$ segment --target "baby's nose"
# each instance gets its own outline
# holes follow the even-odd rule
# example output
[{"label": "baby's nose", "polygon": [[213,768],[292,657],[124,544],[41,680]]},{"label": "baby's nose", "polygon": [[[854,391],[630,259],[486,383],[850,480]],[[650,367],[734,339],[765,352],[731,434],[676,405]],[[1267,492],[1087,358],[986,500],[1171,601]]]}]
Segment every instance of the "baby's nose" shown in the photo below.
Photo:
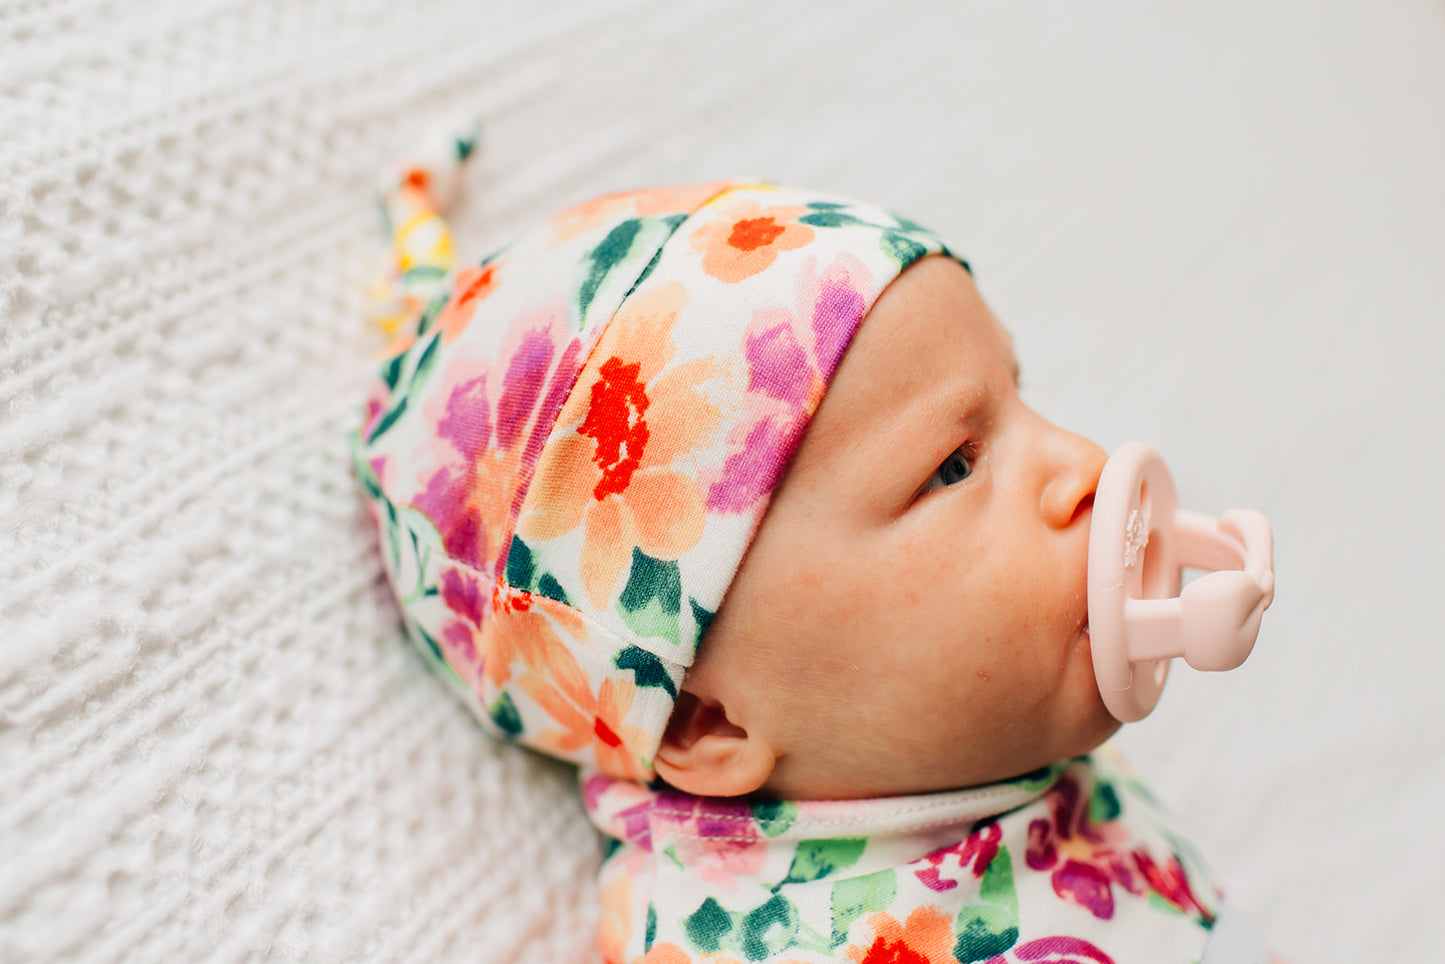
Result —
[{"label": "baby's nose", "polygon": [[1083,437],[1050,425],[1051,435],[1047,447],[1050,474],[1041,497],[1041,507],[1044,518],[1052,527],[1064,528],[1074,524],[1090,510],[1107,455],[1098,445]]}]

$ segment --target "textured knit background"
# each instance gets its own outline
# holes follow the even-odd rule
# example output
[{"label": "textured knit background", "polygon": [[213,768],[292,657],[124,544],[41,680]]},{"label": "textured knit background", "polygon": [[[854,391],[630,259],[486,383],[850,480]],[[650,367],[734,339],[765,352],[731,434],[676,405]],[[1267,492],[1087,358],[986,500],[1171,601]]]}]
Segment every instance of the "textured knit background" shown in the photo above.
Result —
[{"label": "textured knit background", "polygon": [[475,255],[560,206],[608,189],[752,173],[883,202],[953,237],[1020,346],[1027,400],[1108,447],[1138,436],[1163,450],[1192,508],[1261,507],[1276,524],[1278,598],[1247,667],[1220,678],[1178,672],[1158,712],[1120,737],[1264,934],[1294,961],[1424,960],[1440,950],[1439,901],[1445,894],[1442,566],[1445,417],[1445,7],[1437,0],[1323,0],[989,4],[524,2],[459,0],[0,0],[0,960],[444,960],[567,962],[591,960],[596,847],[562,768],[489,743],[402,644],[344,454],[375,336],[358,321],[374,237],[373,176],[441,111],[476,112],[490,125],[458,222],[464,254]]}]

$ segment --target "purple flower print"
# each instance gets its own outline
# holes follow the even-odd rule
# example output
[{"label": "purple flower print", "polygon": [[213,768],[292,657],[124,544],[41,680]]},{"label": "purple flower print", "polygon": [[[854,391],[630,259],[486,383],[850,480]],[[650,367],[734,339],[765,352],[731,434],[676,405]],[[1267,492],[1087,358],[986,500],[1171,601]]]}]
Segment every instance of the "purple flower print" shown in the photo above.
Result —
[{"label": "purple flower print", "polygon": [[509,542],[513,524],[539,453],[559,409],[579,370],[580,342],[574,338],[559,352],[550,332],[542,327],[524,332],[508,358],[497,398],[492,398],[497,386],[494,369],[454,383],[435,426],[436,445],[444,447],[440,454],[443,465],[428,478],[414,505],[435,523],[448,555],[493,576]]},{"label": "purple flower print", "polygon": [[1060,897],[1083,907],[1102,920],[1112,919],[1115,909],[1113,886],[1117,885],[1135,895],[1143,893],[1143,882],[1131,855],[1112,846],[1117,835],[1109,823],[1095,824],[1089,819],[1088,800],[1075,777],[1065,776],[1045,798],[1051,812],[1050,819],[1038,819],[1030,822],[1026,858],[1027,865],[1035,871],[1050,872],[1053,888]]}]

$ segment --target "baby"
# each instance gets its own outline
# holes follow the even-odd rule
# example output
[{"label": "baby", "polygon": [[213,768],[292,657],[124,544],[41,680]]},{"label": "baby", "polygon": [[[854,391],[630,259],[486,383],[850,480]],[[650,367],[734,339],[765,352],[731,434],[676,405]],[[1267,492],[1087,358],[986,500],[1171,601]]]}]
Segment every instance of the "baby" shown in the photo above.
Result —
[{"label": "baby", "polygon": [[755,182],[727,182],[605,196],[562,213],[481,262],[450,275],[451,241],[437,210],[455,172],[440,165],[411,169],[385,199],[399,294],[386,314],[400,329],[356,440],[356,462],[409,636],[491,732],[580,765],[584,807],[610,841],[602,872],[601,956],[608,962],[1073,962],[1267,960],[1145,789],[1095,751],[1119,726],[1102,701],[1091,659],[1086,586],[1091,511],[1106,454],[1090,442],[1052,425],[1021,402],[1011,339],[980,298],[966,263],[923,227],[863,203]]}]

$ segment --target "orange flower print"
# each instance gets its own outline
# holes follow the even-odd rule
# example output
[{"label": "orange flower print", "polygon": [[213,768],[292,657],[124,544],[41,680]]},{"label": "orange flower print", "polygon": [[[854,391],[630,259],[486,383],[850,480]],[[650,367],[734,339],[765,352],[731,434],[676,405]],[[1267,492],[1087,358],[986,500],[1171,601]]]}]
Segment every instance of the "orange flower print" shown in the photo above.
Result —
[{"label": "orange flower print", "polygon": [[604,964],[626,964],[625,948],[632,935],[632,918],[630,911],[632,902],[633,878],[625,874],[610,876],[600,887],[601,907],[601,916],[598,929],[598,943]]},{"label": "orange flower print", "polygon": [[693,959],[677,945],[670,942],[664,942],[653,946],[645,958],[645,964],[694,964]]},{"label": "orange flower print", "polygon": [[780,252],[796,249],[809,243],[814,237],[812,228],[796,222],[798,218],[808,213],[808,208],[793,206],[776,206],[762,207],[754,202],[749,201],[731,205],[713,220],[699,228],[692,236],[693,247],[701,252],[703,268],[711,276],[730,283],[741,281],[768,268]]},{"label": "orange flower print", "polygon": [[[492,617],[485,625],[485,672],[488,680],[498,687],[512,679],[519,666],[516,683],[560,728],[532,735],[537,745],[568,758],[587,747],[592,747],[599,770],[627,779],[642,780],[645,776],[635,749],[647,742],[644,731],[625,724],[636,690],[630,682],[605,678],[594,696],[591,681],[573,653],[586,647],[586,628],[580,616],[570,605],[498,584],[493,591]],[[570,645],[558,635],[558,630],[571,636]]]},{"label": "orange flower print", "polygon": [[874,940],[865,947],[850,945],[845,952],[855,964],[955,964],[953,953],[954,937],[949,916],[931,906],[923,906],[912,911],[901,927],[894,917],[886,913],[875,914],[867,921],[874,934]]},{"label": "orange flower print", "polygon": [[728,182],[716,182],[710,184],[667,187],[610,194],[580,204],[554,217],[550,222],[559,244],[587,230],[619,220],[623,216],[643,217],[662,216],[693,211],[728,187]]},{"label": "orange flower print", "polygon": [[590,745],[593,750],[597,767],[608,774],[640,781],[648,777],[633,749],[646,743],[647,733],[624,723],[632,704],[635,688],[627,682],[614,678],[604,679],[594,697],[586,677],[573,661],[570,667],[577,671],[552,675],[530,674],[519,679],[519,686],[563,729],[540,732],[535,738],[540,747],[569,758],[579,750]]},{"label": "orange flower print", "polygon": [[580,578],[589,599],[596,608],[605,608],[636,548],[657,559],[675,559],[701,539],[706,513],[703,495],[693,475],[673,467],[699,448],[711,444],[721,424],[721,411],[706,398],[705,386],[722,372],[722,363],[712,358],[694,359],[669,367],[674,351],[670,331],[686,295],[682,284],[670,283],[634,296],[608,327],[558,419],[559,426],[573,426],[554,435],[540,456],[534,481],[518,521],[517,533],[530,540],[547,541],[584,526]]},{"label": "orange flower print", "polygon": [[467,326],[474,314],[478,303],[487,297],[497,286],[498,263],[494,262],[479,266],[470,266],[458,272],[453,281],[453,289],[450,299],[439,313],[433,327],[440,331],[443,344],[449,343]]},{"label": "orange flower print", "polygon": [[558,628],[574,638],[583,638],[585,628],[579,615],[568,607],[552,605],[530,593],[516,590],[501,584],[493,584],[490,610],[493,617],[481,623],[483,669],[489,682],[499,687],[510,680],[517,664],[529,673],[541,673],[553,678],[570,680],[586,678],[569,648],[557,632]]}]

